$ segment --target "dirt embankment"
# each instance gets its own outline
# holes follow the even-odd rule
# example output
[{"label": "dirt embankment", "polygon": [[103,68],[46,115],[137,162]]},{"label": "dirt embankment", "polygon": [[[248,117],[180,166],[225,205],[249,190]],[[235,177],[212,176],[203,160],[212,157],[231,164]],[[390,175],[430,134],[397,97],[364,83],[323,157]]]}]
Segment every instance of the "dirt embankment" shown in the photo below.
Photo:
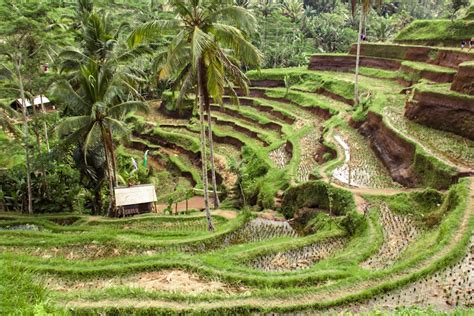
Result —
[{"label": "dirt embankment", "polygon": [[291,104],[320,117],[325,120],[329,119],[333,115],[328,111],[330,110],[320,108],[316,106],[312,107],[306,107],[301,105],[286,98],[278,97],[272,97],[267,95],[265,91],[266,90],[256,89],[251,89],[249,94],[253,97],[256,97],[273,101],[281,103]]},{"label": "dirt embankment", "polygon": [[455,77],[452,85],[451,90],[459,92],[465,94],[474,95],[474,64],[461,64]]},{"label": "dirt embankment", "polygon": [[[412,74],[416,74],[416,78],[417,77],[429,80],[434,82],[441,83],[448,83],[453,81],[454,79],[455,73],[453,72],[441,72],[433,71],[428,69],[418,70],[411,67],[407,65],[402,65],[400,69],[400,71],[405,73]],[[410,85],[415,83],[417,82],[410,82]]]},{"label": "dirt embankment", "polygon": [[367,137],[370,143],[371,147],[379,158],[389,171],[393,179],[405,186],[410,187],[415,187],[418,183],[417,178],[411,167],[415,157],[415,146],[400,137],[390,129],[386,127],[382,120],[382,117],[369,111],[367,119],[361,126],[359,130],[363,135]]},{"label": "dirt embankment", "polygon": [[285,83],[284,80],[270,80],[264,79],[266,80],[251,80],[251,86],[256,87],[272,88],[273,87],[285,87]]},{"label": "dirt embankment", "polygon": [[[212,121],[218,126],[228,126],[232,128],[232,129],[245,135],[250,138],[256,139],[257,140],[263,143],[264,147],[270,145],[256,132],[239,125],[231,121],[227,121],[218,119],[219,118],[212,117]],[[207,115],[205,115],[205,119],[207,120]]]},{"label": "dirt embankment", "polygon": [[[141,133],[133,133],[133,136],[139,138],[146,140],[153,144],[156,144],[163,147],[160,151],[163,151],[169,154],[170,148],[174,154],[187,156],[190,161],[196,168],[201,169],[202,165],[201,157],[199,152],[195,153],[174,143],[168,141],[156,135],[153,135]],[[188,179],[189,179],[192,184],[196,186],[196,182],[193,178],[192,173],[185,171],[181,171],[182,175]],[[144,150],[154,148],[148,148],[145,144],[138,142],[133,142],[135,149]],[[222,184],[223,180],[221,174],[217,170],[216,175],[216,181],[218,185]],[[213,136],[214,140],[217,142],[223,141],[223,139],[218,137]],[[211,177],[211,173],[209,169],[208,176]]]},{"label": "dirt embankment", "polygon": [[[356,57],[352,55],[315,55],[310,58],[308,69],[313,70],[348,71],[354,69],[356,64]],[[375,68],[394,71],[399,69],[401,65],[401,61],[389,59],[374,57],[360,56],[360,66],[363,67]]]},{"label": "dirt embankment", "polygon": [[434,160],[424,154],[419,152],[414,144],[404,138],[389,127],[385,125],[381,115],[369,111],[366,121],[360,125],[359,132],[368,138],[371,147],[379,158],[389,171],[392,178],[406,187],[412,187],[429,186],[441,190],[446,189],[453,183],[457,182],[460,177],[469,176],[470,173],[463,174],[454,170],[439,164]]},{"label": "dirt embankment", "polygon": [[321,87],[321,88],[316,89],[316,93],[324,95],[334,100],[342,102],[348,104],[348,105],[353,106],[354,104],[355,103],[353,99],[349,99],[337,94],[330,91],[326,89]]},{"label": "dirt embankment", "polygon": [[237,110],[222,106],[217,105],[213,105],[211,110],[219,112],[232,116],[241,120],[258,126],[263,129],[269,129],[278,132],[281,136],[282,132],[282,125],[272,122],[261,123],[254,120],[242,114]]},{"label": "dirt embankment", "polygon": [[429,126],[433,128],[448,131],[468,138],[474,140],[474,98],[439,93],[431,91],[423,91],[415,90],[413,98],[405,104],[405,116],[409,119],[421,124]]},{"label": "dirt embankment", "polygon": [[[466,61],[474,60],[474,55],[465,51],[463,52],[455,50],[444,49],[440,49],[433,47],[414,46],[391,44],[377,44],[363,43],[361,46],[361,55],[366,56],[375,57],[388,58],[412,61],[429,63],[446,67],[455,68],[460,64]],[[356,55],[357,46],[353,45],[350,50],[349,54]]]}]

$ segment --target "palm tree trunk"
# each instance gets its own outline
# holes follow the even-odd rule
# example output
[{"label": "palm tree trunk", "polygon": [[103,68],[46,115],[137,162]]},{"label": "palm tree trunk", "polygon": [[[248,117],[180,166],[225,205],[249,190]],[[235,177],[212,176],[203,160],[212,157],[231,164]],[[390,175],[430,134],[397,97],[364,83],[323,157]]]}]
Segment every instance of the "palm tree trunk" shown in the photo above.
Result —
[{"label": "palm tree trunk", "polygon": [[33,215],[32,194],[31,175],[29,155],[29,133],[27,113],[25,93],[20,68],[21,59],[17,61],[14,61],[14,63],[18,78],[19,81],[20,95],[22,103],[23,127],[24,139],[26,164],[27,182],[28,207],[28,213]]},{"label": "palm tree trunk", "polygon": [[117,186],[118,184],[117,169],[115,153],[113,141],[112,136],[112,134],[110,130],[107,130],[107,137],[110,156],[112,169],[113,173],[113,182],[114,186]]},{"label": "palm tree trunk", "polygon": [[111,156],[110,147],[108,143],[108,139],[107,132],[105,128],[101,127],[102,140],[104,149],[108,176],[109,180],[109,188],[110,202],[107,214],[108,217],[112,217],[115,213],[116,209],[115,197],[114,186],[115,186],[114,173]]},{"label": "palm tree trunk", "polygon": [[218,195],[217,185],[216,178],[216,172],[214,154],[214,148],[212,130],[212,121],[210,107],[207,103],[206,107],[207,107],[208,129],[208,135],[210,152],[211,172],[211,177],[214,194],[213,193],[214,203],[214,208],[216,209],[220,207],[220,203]]},{"label": "palm tree trunk", "polygon": [[208,182],[207,171],[206,138],[204,120],[204,112],[205,102],[204,98],[205,94],[204,91],[206,88],[204,80],[205,76],[205,68],[201,59],[198,66],[198,81],[199,95],[200,109],[199,107],[201,130],[201,149],[202,171],[202,178],[204,189],[205,210],[208,223],[208,231],[214,231],[214,227],[212,221],[209,206]]},{"label": "palm tree trunk", "polygon": [[355,105],[359,105],[359,70],[360,58],[361,42],[361,38],[363,26],[363,22],[365,17],[365,12],[363,8],[361,6],[360,11],[361,9],[361,14],[359,24],[359,28],[357,44],[356,63],[355,75],[354,96]]}]

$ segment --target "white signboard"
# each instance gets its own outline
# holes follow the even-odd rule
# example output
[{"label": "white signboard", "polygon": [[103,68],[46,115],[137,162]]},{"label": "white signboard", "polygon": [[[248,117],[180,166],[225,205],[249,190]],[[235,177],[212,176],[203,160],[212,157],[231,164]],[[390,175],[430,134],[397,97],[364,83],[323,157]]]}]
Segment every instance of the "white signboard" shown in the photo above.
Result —
[{"label": "white signboard", "polygon": [[146,184],[144,185],[137,185],[129,187],[116,187],[114,190],[116,198],[116,206],[123,206],[139,204],[146,203],[152,203],[157,201],[156,193],[154,185],[150,184]]}]

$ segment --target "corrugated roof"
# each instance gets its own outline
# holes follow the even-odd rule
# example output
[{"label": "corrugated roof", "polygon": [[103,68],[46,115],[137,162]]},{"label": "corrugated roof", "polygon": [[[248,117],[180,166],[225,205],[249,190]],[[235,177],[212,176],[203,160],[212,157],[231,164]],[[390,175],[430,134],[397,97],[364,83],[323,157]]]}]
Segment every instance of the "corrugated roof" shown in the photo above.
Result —
[{"label": "corrugated roof", "polygon": [[41,103],[41,96],[42,98],[43,104],[51,103],[50,102],[50,101],[46,96],[42,95],[42,96],[39,95],[37,96],[33,99],[33,104],[36,105],[40,105]]}]

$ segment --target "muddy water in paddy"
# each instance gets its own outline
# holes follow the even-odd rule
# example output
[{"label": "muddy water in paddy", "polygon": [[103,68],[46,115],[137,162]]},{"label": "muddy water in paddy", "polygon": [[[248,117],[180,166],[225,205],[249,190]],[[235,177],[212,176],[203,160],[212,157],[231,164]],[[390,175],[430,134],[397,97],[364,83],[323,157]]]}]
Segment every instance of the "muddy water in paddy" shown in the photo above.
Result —
[{"label": "muddy water in paddy", "polygon": [[321,136],[318,128],[315,128],[306,135],[300,139],[301,157],[300,163],[297,170],[297,180],[300,182],[305,182],[309,180],[311,174],[314,169],[318,164],[317,159],[319,158],[318,155],[319,150],[321,147],[319,140]]},{"label": "muddy water in paddy", "polygon": [[346,240],[345,238],[332,238],[318,242],[299,248],[258,257],[252,260],[249,265],[257,269],[265,271],[289,271],[309,268],[310,267],[319,261],[328,258],[344,247]]},{"label": "muddy water in paddy", "polygon": [[366,139],[361,135],[355,131],[341,131],[333,136],[339,147],[343,148],[345,156],[343,164],[339,166],[333,171],[332,176],[335,180],[341,183],[357,187],[378,188],[385,188],[400,187],[400,185],[394,182],[390,176],[389,172],[371,149]]},{"label": "muddy water in paddy", "polygon": [[391,211],[385,203],[382,203],[380,207],[380,219],[382,226],[384,238],[383,244],[377,253],[362,263],[361,266],[366,269],[381,269],[386,268],[392,265],[409,245],[412,242],[419,236],[420,230],[409,216],[398,215]]},{"label": "muddy water in paddy", "polygon": [[283,144],[283,145],[269,153],[269,157],[274,163],[278,168],[282,169],[287,165],[291,158],[289,154],[286,149],[286,144]]},{"label": "muddy water in paddy", "polygon": [[[378,295],[371,299],[360,303],[347,305],[324,311],[330,314],[340,314],[349,312],[354,313],[367,313],[375,310],[380,311],[393,311],[401,307],[415,307],[421,309],[426,309],[431,308],[436,311],[454,311],[455,308],[472,308],[474,304],[474,238],[471,237],[471,240],[468,253],[457,263],[452,265],[445,269],[411,284],[385,294]],[[311,313],[304,313],[301,315],[311,315]]]}]

